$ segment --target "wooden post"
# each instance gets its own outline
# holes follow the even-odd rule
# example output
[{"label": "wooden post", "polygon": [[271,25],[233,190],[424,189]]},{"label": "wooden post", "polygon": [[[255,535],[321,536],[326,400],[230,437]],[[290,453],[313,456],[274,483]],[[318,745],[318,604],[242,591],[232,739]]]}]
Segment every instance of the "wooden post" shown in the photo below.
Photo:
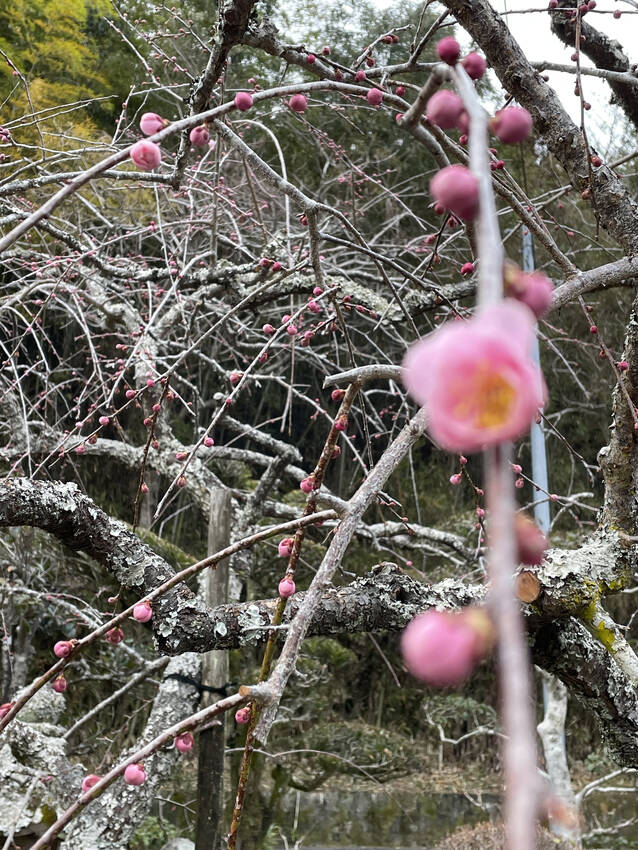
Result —
[{"label": "wooden post", "polygon": [[[219,850],[223,833],[223,784],[225,741],[225,723],[223,714],[218,724],[199,734],[198,781],[198,813],[196,837],[196,850]],[[208,536],[208,555],[228,545],[230,541],[231,515],[231,499],[229,490],[220,488],[211,491]],[[228,652],[224,650],[211,650],[202,657],[202,685],[221,689],[228,680]],[[215,570],[209,568],[204,577],[204,599],[210,607],[225,603],[228,595],[228,559],[218,563]],[[220,698],[221,694],[205,691],[202,695],[201,708],[205,707]]]}]

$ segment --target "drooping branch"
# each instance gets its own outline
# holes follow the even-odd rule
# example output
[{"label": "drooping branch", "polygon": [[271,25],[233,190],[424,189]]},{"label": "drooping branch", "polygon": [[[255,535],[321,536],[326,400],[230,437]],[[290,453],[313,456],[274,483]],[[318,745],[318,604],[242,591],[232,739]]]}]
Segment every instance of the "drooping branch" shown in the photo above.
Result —
[{"label": "drooping branch", "polygon": [[[630,78],[631,64],[620,44],[590,24],[587,18],[581,17],[580,25],[581,41],[579,48],[594,64],[598,69],[616,72],[606,77],[608,83],[626,114],[638,129],[638,101],[635,88],[636,78],[633,78],[633,84],[618,79],[617,75],[624,74]],[[571,0],[560,0],[558,9],[551,13],[551,29],[565,45],[574,49],[576,45],[576,25],[568,14],[558,10],[567,8],[574,9]]]},{"label": "drooping branch", "polygon": [[541,135],[551,152],[566,171],[573,186],[580,192],[589,187],[593,194],[600,223],[628,254],[635,254],[638,247],[638,220],[635,203],[626,188],[611,169],[604,166],[594,171],[590,179],[588,150],[582,135],[565,110],[556,94],[531,65],[520,46],[515,40],[502,17],[494,10],[488,0],[444,0],[445,5],[483,50],[505,89],[515,97],[531,114],[534,120],[535,132]]}]

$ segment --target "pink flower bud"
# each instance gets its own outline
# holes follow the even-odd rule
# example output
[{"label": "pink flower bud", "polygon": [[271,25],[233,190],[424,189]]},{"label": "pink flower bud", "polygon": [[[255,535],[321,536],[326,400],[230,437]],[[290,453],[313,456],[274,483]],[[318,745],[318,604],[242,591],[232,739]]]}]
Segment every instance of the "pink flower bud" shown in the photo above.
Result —
[{"label": "pink flower bud", "polygon": [[273,263],[272,268],[272,272],[276,272],[282,269],[282,264],[278,261],[277,261]]},{"label": "pink flower bud", "polygon": [[236,372],[232,372],[229,376],[229,381],[233,386],[237,384],[241,379],[243,377],[243,373]]},{"label": "pink flower bud", "polygon": [[152,378],[148,378],[146,381],[146,386],[150,388],[154,387],[155,385],[155,380]]},{"label": "pink flower bud", "polygon": [[456,164],[441,169],[432,179],[430,183],[430,191],[433,197],[437,202],[463,220],[472,220],[478,212],[479,199],[478,190],[478,181],[469,169],[464,166]]},{"label": "pink flower bud", "polygon": [[460,614],[431,610],[417,616],[408,626],[402,635],[401,646],[404,661],[410,673],[417,678],[435,686],[453,686],[462,683],[472,671],[483,653],[484,646],[480,635],[467,618]]},{"label": "pink flower bud", "polygon": [[619,361],[617,364],[617,368],[622,372],[629,370],[629,366],[628,362],[623,360],[624,361]]},{"label": "pink flower bud", "polygon": [[125,394],[126,398],[130,400],[136,397],[136,391],[132,389],[128,389]]},{"label": "pink flower bud", "polygon": [[146,780],[146,774],[142,764],[131,764],[126,767],[124,774],[124,779],[126,784],[134,786],[142,786]]},{"label": "pink flower bud", "polygon": [[455,65],[459,58],[461,51],[460,46],[454,37],[448,36],[440,40],[437,44],[436,51],[440,59],[444,62],[450,65]]},{"label": "pink flower bud", "polygon": [[314,296],[318,296],[322,294],[323,293],[323,289],[319,286],[315,286],[313,289],[312,293]]},{"label": "pink flower bud", "polygon": [[246,111],[253,106],[253,99],[251,94],[247,92],[239,92],[235,95],[234,102],[235,107],[241,111]]},{"label": "pink flower bud", "polygon": [[2,720],[9,712],[15,704],[11,702],[0,705],[0,720]]},{"label": "pink flower bud", "polygon": [[140,121],[140,128],[141,132],[148,136],[153,135],[163,129],[169,123],[156,113],[149,112],[143,114]]},{"label": "pink flower bud", "polygon": [[330,55],[330,47],[328,46],[324,46],[322,49],[322,54],[326,56],[329,55]]},{"label": "pink flower bud", "polygon": [[278,553],[280,557],[286,558],[290,557],[292,550],[294,542],[293,538],[288,537],[281,540],[278,545]]},{"label": "pink flower bud", "polygon": [[383,97],[383,93],[380,89],[372,88],[367,93],[366,97],[370,105],[376,108],[381,104]]},{"label": "pink flower bud", "polygon": [[122,629],[118,627],[115,627],[106,632],[105,638],[108,642],[114,645],[119,644],[124,638],[124,634]]},{"label": "pink flower bud", "polygon": [[346,430],[348,426],[348,418],[346,414],[341,414],[337,419],[334,424],[335,430],[342,432]]},{"label": "pink flower bud", "polygon": [[267,323],[263,325],[262,330],[265,334],[270,335],[274,334],[276,331],[275,327],[271,324]]},{"label": "pink flower bud", "polygon": [[191,129],[189,136],[190,141],[194,146],[203,147],[208,144],[210,137],[208,129],[204,124]]},{"label": "pink flower bud", "polygon": [[505,143],[514,143],[524,141],[529,137],[532,129],[532,120],[531,116],[527,110],[521,107],[511,106],[498,111],[494,117],[490,120],[489,125],[490,131],[501,141]]},{"label": "pink flower bud", "polygon": [[265,258],[265,257],[260,259],[258,265],[262,268],[270,268],[272,262],[269,258]]},{"label": "pink flower bud", "polygon": [[543,533],[531,519],[522,513],[517,513],[515,517],[515,531],[519,562],[527,565],[534,566],[539,565],[543,560],[545,551],[548,547],[548,543],[547,539]]},{"label": "pink flower bud", "polygon": [[307,308],[311,313],[317,314],[321,312],[321,306],[315,301],[311,299],[308,301]]},{"label": "pink flower bud", "polygon": [[209,448],[213,446],[214,442],[213,438],[209,437],[205,437],[203,442],[204,446]]},{"label": "pink flower bud", "polygon": [[293,324],[291,324],[287,326],[286,331],[290,336],[296,336],[298,332],[298,328]]},{"label": "pink flower bud", "polygon": [[70,641],[59,641],[54,644],[53,651],[55,656],[59,658],[66,658],[72,652],[73,646]]},{"label": "pink flower bud", "polygon": [[460,473],[456,473],[451,476],[449,480],[452,485],[456,485],[460,484],[462,480],[462,476]]},{"label": "pink flower bud", "polygon": [[309,64],[314,64],[316,60],[316,58],[314,54],[310,53],[306,55],[306,62]]},{"label": "pink flower bud", "polygon": [[462,266],[460,271],[462,275],[471,275],[474,271],[474,265],[470,262],[465,262]]},{"label": "pink flower bud", "polygon": [[251,711],[250,706],[246,706],[237,710],[235,714],[235,722],[242,725],[246,724],[250,721]]},{"label": "pink flower bud", "polygon": [[145,494],[149,492],[149,488],[147,484],[144,482],[143,482],[140,488],[141,493]]},{"label": "pink flower bud", "polygon": [[484,74],[487,66],[486,60],[479,54],[475,52],[471,52],[462,60],[462,64],[469,77],[474,80],[480,80]]},{"label": "pink flower bud", "polygon": [[284,324],[289,321],[290,321],[291,317],[291,315],[289,314],[285,314],[282,316],[281,323]]},{"label": "pink flower bud", "polygon": [[396,95],[402,98],[405,93],[405,89],[404,86],[400,85],[396,87]]},{"label": "pink flower bud", "polygon": [[361,82],[365,80],[366,79],[366,75],[365,71],[361,70],[359,70],[355,73],[354,77],[354,81],[357,82]]},{"label": "pink flower bud", "polygon": [[307,99],[305,95],[299,93],[292,96],[289,102],[289,105],[292,110],[298,113],[303,113],[307,110],[308,103]]},{"label": "pink flower bud", "polygon": [[189,732],[185,732],[178,736],[174,740],[175,748],[181,753],[189,752],[193,748],[194,744],[194,739],[193,735]]},{"label": "pink flower bud", "polygon": [[478,518],[481,519],[485,517],[485,511],[483,508],[479,507],[477,508],[476,509],[476,513]]},{"label": "pink flower bud", "polygon": [[533,272],[529,273],[521,271],[515,263],[508,262],[504,269],[504,288],[505,294],[527,305],[537,319],[541,318],[549,309],[552,303],[554,287],[552,281],[541,272]]},{"label": "pink flower bud", "polygon": [[59,693],[65,692],[68,686],[68,682],[62,673],[53,680],[52,685],[53,690]]},{"label": "pink flower bud", "polygon": [[462,100],[454,93],[446,89],[442,89],[434,93],[427,102],[426,116],[429,121],[443,129],[452,129],[456,126],[460,116],[464,109]]},{"label": "pink flower bud", "polygon": [[101,426],[107,426],[110,422],[110,418],[107,416],[100,416],[98,421]]},{"label": "pink flower bud", "polygon": [[[183,488],[187,486],[187,480],[185,476],[181,475],[177,478],[176,485],[179,488]],[[227,405],[230,401],[228,398],[226,402]]]},{"label": "pink flower bud", "polygon": [[280,597],[285,599],[290,597],[295,593],[296,589],[295,583],[291,577],[286,575],[280,582],[278,586],[278,592]]},{"label": "pink flower bud", "polygon": [[161,159],[161,150],[156,144],[144,139],[139,141],[132,146],[130,152],[130,158],[139,169],[146,171],[150,171],[159,166]]},{"label": "pink flower bud", "polygon": [[337,445],[333,449],[331,457],[332,459],[336,459],[340,457],[341,453],[341,447]]},{"label": "pink flower bud", "polygon": [[188,453],[183,451],[178,451],[175,456],[177,461],[181,461],[185,460],[188,456]]},{"label": "pink flower bud", "polygon": [[337,388],[331,392],[331,399],[334,401],[340,401],[344,398],[345,394],[345,390]]},{"label": "pink flower bud", "polygon": [[514,484],[517,489],[522,489],[524,486],[524,480],[522,477],[518,477],[517,479],[516,477]]},{"label": "pink flower bud", "polygon": [[137,621],[143,623],[148,622],[152,617],[152,609],[150,603],[147,601],[143,601],[135,604],[133,611],[133,618]]},{"label": "pink flower bud", "polygon": [[310,494],[314,489],[315,483],[314,474],[303,479],[300,483],[300,489],[305,493]]},{"label": "pink flower bud", "polygon": [[101,778],[100,776],[94,774],[90,774],[83,778],[81,789],[83,794],[85,793],[95,786],[99,782]]}]

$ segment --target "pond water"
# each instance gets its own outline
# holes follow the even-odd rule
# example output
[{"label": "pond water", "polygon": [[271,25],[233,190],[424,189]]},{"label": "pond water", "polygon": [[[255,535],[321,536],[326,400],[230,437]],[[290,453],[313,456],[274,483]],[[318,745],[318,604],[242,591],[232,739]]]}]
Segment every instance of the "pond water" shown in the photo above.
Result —
[{"label": "pond water", "polygon": [[[457,793],[430,793],[422,791],[385,792],[367,789],[358,791],[289,792],[283,801],[283,810],[278,825],[288,842],[288,850],[293,850],[297,840],[300,850],[430,850],[440,841],[462,826],[471,826],[488,819],[498,811],[499,797],[494,794],[476,794],[471,797]],[[638,817],[638,792],[591,795],[586,804],[587,829],[604,829]],[[638,822],[614,834],[598,833],[585,843],[586,850],[636,850],[638,846]]]}]

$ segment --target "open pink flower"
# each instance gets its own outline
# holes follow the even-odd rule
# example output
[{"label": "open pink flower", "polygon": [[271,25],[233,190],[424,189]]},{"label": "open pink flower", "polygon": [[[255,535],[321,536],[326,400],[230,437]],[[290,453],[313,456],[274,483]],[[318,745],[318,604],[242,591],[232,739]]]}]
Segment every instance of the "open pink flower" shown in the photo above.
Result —
[{"label": "open pink flower", "polygon": [[138,168],[145,171],[150,171],[157,167],[161,161],[161,150],[156,144],[145,139],[143,139],[134,144],[131,148],[130,153],[131,159]]},{"label": "open pink flower", "polygon": [[540,370],[530,357],[529,350],[534,331],[533,314],[524,306],[510,298],[483,310],[468,322],[455,322],[447,325],[410,348],[404,362],[404,383],[413,397],[427,408],[430,431],[434,439],[449,451],[467,453],[519,437],[526,432],[538,409],[545,402],[545,385]]}]

